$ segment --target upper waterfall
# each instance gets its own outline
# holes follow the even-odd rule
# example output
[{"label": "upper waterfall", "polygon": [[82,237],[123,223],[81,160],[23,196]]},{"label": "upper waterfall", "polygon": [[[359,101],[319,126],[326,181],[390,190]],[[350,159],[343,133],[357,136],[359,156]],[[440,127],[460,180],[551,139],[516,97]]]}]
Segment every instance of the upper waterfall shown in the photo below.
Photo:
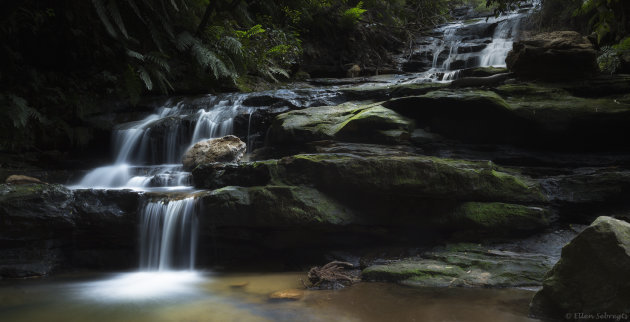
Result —
[{"label": "upper waterfall", "polygon": [[458,78],[461,70],[469,68],[482,67],[505,67],[505,59],[513,44],[514,40],[518,38],[523,20],[527,18],[539,6],[538,2],[533,1],[529,6],[509,14],[496,17],[478,18],[452,22],[438,27],[428,36],[419,37],[416,41],[417,45],[409,55],[408,59],[403,63],[403,70],[410,72],[419,72],[421,76],[413,81],[450,81]]}]

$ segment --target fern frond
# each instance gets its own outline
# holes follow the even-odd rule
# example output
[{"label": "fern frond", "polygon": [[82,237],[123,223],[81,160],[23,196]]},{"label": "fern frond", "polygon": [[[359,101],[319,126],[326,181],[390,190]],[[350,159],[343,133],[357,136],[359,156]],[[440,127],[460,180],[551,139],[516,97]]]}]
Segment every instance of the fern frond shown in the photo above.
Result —
[{"label": "fern frond", "polygon": [[21,97],[12,94],[8,94],[7,97],[12,104],[9,104],[9,111],[8,115],[12,122],[15,128],[21,128],[25,127],[28,123],[29,119],[33,118],[40,122],[44,122],[45,118],[38,111],[33,108],[29,106],[27,100]]},{"label": "fern frond", "polygon": [[195,39],[190,33],[186,32],[181,32],[176,38],[176,43],[175,41],[176,48],[180,51],[184,51],[188,49],[195,43]]},{"label": "fern frond", "polygon": [[116,25],[125,38],[128,40],[129,36],[126,29],[121,15],[117,5],[116,0],[110,0],[107,6],[109,13],[113,20]]},{"label": "fern frond", "polygon": [[112,37],[117,38],[118,36],[107,14],[107,10],[105,7],[105,5],[102,0],[92,0],[92,3],[100,19],[106,30]]},{"label": "fern frond", "polygon": [[149,91],[152,90],[153,86],[153,84],[150,75],[146,69],[142,66],[138,66],[137,69],[138,77],[144,82],[145,86]]},{"label": "fern frond", "polygon": [[172,0],[170,1],[172,6],[173,6],[176,11],[179,11],[179,9],[175,1],[176,0]]},{"label": "fern frond", "polygon": [[220,47],[231,56],[234,57],[241,57],[243,54],[243,45],[237,38],[227,36],[222,38],[220,43]]},{"label": "fern frond", "polygon": [[170,88],[170,90],[174,90],[173,86],[172,85],[167,78],[165,74],[158,70],[153,69],[155,70],[152,70],[154,77],[162,93],[167,94]]},{"label": "fern frond", "polygon": [[164,52],[163,47],[164,49],[162,38],[160,32],[153,23],[154,22],[148,21],[147,28],[148,26],[149,32],[154,43],[160,52]]},{"label": "fern frond", "polygon": [[167,34],[171,40],[175,38],[174,32],[172,27],[170,23],[166,20],[161,20],[162,26],[164,30]]},{"label": "fern frond", "polygon": [[222,76],[229,74],[229,72],[223,62],[211,51],[200,43],[195,43],[191,48],[192,54],[196,59],[199,65],[205,68],[209,68],[212,72],[215,78],[218,79]]},{"label": "fern frond", "polygon": [[163,54],[159,53],[152,52],[145,55],[146,60],[151,62],[159,67],[163,70],[167,72],[170,72],[170,66],[168,62]]},{"label": "fern frond", "polygon": [[205,34],[208,39],[215,40],[219,40],[221,37],[225,32],[225,28],[221,26],[210,26],[206,28],[205,33]]},{"label": "fern frond", "polygon": [[143,61],[145,60],[145,56],[135,51],[128,49],[127,48],[127,52],[126,52],[129,57],[137,59],[141,61]]}]

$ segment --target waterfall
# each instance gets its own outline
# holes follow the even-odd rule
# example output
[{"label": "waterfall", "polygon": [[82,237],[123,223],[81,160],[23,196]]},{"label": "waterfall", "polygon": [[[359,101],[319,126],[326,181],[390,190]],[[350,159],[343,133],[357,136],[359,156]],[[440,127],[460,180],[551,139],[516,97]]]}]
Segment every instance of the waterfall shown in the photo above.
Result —
[{"label": "waterfall", "polygon": [[[184,172],[180,164],[182,156],[189,147],[198,142],[206,139],[224,136],[233,133],[233,120],[237,115],[247,113],[250,109],[241,105],[245,95],[227,95],[221,98],[211,96],[201,100],[191,108],[181,101],[173,105],[169,102],[154,113],[139,121],[122,124],[113,134],[115,164],[97,168],[88,173],[74,188],[126,188],[140,190],[155,187],[164,187],[170,190],[188,188],[190,184],[190,173]],[[204,108],[194,109],[200,105]]]},{"label": "waterfall", "polygon": [[197,218],[195,212],[195,197],[191,197],[179,200],[148,202],[141,213],[140,222],[140,269],[146,271],[164,271],[178,269],[194,270],[197,236]]},{"label": "waterfall", "polygon": [[530,5],[522,10],[516,11],[503,16],[473,19],[446,24],[435,29],[432,36],[426,36],[418,39],[419,46],[415,49],[408,62],[418,64],[410,66],[417,66],[419,74],[412,82],[442,81],[450,81],[459,78],[462,70],[470,68],[483,67],[505,67],[505,59],[513,44],[514,40],[518,36],[520,27],[523,20],[539,7],[539,1],[530,1]]}]

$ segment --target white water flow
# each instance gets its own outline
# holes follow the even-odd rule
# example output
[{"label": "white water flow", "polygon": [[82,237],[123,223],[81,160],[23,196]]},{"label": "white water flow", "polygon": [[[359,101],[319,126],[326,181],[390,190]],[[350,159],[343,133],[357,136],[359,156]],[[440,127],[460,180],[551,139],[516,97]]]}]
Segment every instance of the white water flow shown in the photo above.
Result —
[{"label": "white water flow", "polygon": [[146,190],[150,188],[162,188],[168,190],[185,189],[190,188],[190,173],[184,172],[180,163],[185,150],[199,141],[231,134],[233,130],[233,120],[239,113],[251,114],[254,109],[250,107],[242,107],[243,95],[232,95],[222,100],[210,99],[199,106],[188,106],[182,101],[173,104],[168,102],[154,113],[139,121],[122,124],[113,133],[115,164],[97,168],[88,173],[75,188],[94,188],[101,189],[124,188],[138,190]]},{"label": "white water flow", "polygon": [[512,47],[514,40],[518,37],[521,23],[527,17],[536,9],[538,2],[533,0],[531,9],[525,9],[498,17],[472,19],[471,21],[461,21],[444,25],[434,30],[436,36],[425,38],[423,44],[415,49],[415,56],[431,61],[431,67],[412,82],[441,81],[446,82],[459,78],[460,74],[463,69],[479,67],[505,67],[505,60]]},{"label": "white water flow", "polygon": [[195,211],[195,200],[192,196],[181,200],[176,200],[149,202],[145,206],[140,218],[140,269],[144,271],[166,271],[178,269],[185,269],[190,270],[194,269],[197,237],[197,228]]},{"label": "white water flow", "polygon": [[[80,182],[70,188],[111,189],[130,189],[142,191],[151,190],[172,190],[191,189],[191,173],[183,171],[181,160],[186,150],[196,143],[207,139],[220,137],[235,133],[234,121],[237,116],[244,115],[251,123],[251,116],[257,109],[272,108],[280,108],[272,104],[280,102],[281,108],[298,107],[307,107],[313,105],[333,105],[339,93],[329,89],[319,89],[297,90],[282,89],[273,91],[248,94],[235,94],[209,95],[198,98],[181,100],[176,102],[168,101],[142,120],[121,124],[114,131],[112,139],[113,143],[114,160],[113,164],[94,169],[84,176]],[[247,144],[251,143],[248,132]],[[272,102],[266,105],[265,100]],[[247,104],[246,99],[252,99]]]}]

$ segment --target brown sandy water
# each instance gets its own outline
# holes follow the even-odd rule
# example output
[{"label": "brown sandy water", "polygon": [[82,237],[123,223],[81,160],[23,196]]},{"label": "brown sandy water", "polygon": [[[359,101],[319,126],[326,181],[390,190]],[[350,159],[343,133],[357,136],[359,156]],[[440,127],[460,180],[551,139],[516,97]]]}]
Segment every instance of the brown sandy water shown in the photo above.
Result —
[{"label": "brown sandy water", "polygon": [[307,279],[303,273],[221,274],[191,272],[145,273],[114,274],[105,276],[84,275],[62,276],[36,280],[0,281],[0,321],[6,322],[19,321],[152,321],[369,321],[533,321],[527,317],[527,306],[534,293],[530,290],[515,289],[412,288],[393,284],[364,282],[342,290],[304,291],[304,296],[298,301],[270,300],[269,294],[278,290],[304,288],[301,279]]}]

